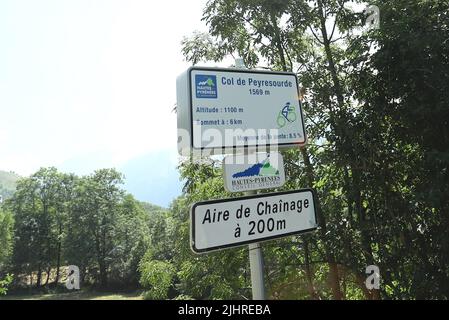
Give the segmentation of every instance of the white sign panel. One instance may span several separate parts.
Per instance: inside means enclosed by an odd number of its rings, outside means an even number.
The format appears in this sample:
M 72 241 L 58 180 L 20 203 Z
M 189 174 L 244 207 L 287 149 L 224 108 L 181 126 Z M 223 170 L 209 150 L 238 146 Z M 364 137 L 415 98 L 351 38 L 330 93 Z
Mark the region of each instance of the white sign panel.
M 220 152 L 225 148 L 264 146 L 272 145 L 281 146 L 305 145 L 306 137 L 301 106 L 299 99 L 297 75 L 291 73 L 236 69 L 227 69 L 191 67 L 177 79 L 177 95 L 178 129 L 189 132 L 189 142 L 186 137 L 179 138 L 179 149 L 190 147 L 197 149 L 211 149 Z
M 304 189 L 295 191 L 250 196 L 239 198 L 207 201 L 194 204 L 191 211 L 191 247 L 194 252 L 199 253 L 247 244 L 291 235 L 311 231 L 317 228 L 317 222 L 315 214 L 314 192 L 310 189 Z
M 285 173 L 284 169 L 283 158 L 281 154 L 277 152 L 273 152 L 271 153 L 257 153 L 246 155 L 235 155 L 225 156 L 223 163 L 223 170 L 225 186 L 226 190 L 230 192 L 238 192 L 274 188 L 278 188 L 285 184 Z

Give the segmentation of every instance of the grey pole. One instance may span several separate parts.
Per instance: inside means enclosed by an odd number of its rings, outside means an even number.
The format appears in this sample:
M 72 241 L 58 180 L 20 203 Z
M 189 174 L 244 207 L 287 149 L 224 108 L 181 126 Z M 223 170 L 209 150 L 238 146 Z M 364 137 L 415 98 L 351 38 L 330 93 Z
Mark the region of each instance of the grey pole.
M 252 296 L 253 300 L 266 300 L 265 294 L 264 277 L 264 264 L 262 250 L 260 243 L 253 243 L 248 245 L 249 252 L 250 268 L 251 274 Z M 258 191 L 247 191 L 244 195 L 256 195 Z M 245 150 L 245 154 L 247 155 L 250 153 Z
M 260 243 L 249 244 L 249 254 L 251 274 L 252 294 L 253 300 L 266 300 L 265 294 L 264 277 L 264 268 L 263 257 L 261 248 Z
M 252 292 L 252 296 L 253 300 L 265 300 L 264 271 L 264 265 L 262 252 L 260 243 L 253 243 L 248 245 L 249 251 L 249 255 L 251 275 Z M 235 59 L 235 64 L 236 68 L 247 69 L 242 58 Z M 244 195 L 256 195 L 258 191 L 247 191 Z M 255 151 L 251 150 L 245 149 L 244 154 L 247 155 Z

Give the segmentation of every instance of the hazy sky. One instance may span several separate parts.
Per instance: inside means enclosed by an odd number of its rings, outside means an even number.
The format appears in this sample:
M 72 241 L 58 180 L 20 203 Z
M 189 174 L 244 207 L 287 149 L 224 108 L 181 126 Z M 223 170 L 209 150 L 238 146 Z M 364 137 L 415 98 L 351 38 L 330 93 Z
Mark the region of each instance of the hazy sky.
M 174 149 L 176 141 L 176 116 L 171 111 L 176 101 L 175 90 L 175 78 L 188 66 L 180 53 L 180 41 L 184 35 L 189 35 L 194 29 L 205 29 L 200 20 L 205 1 L 93 0 L 29 0 L 1 0 L 0 5 L 0 169 L 13 170 L 21 174 L 29 174 L 40 166 L 59 165 L 74 158 L 93 156 L 101 160 L 98 166 L 117 165 L 144 153 L 169 148 Z
M 200 21 L 203 8 L 206 0 L 187 1 L 113 0 L 0 0 L 0 170 L 10 170 L 26 176 L 42 166 L 52 166 L 82 174 L 91 172 L 94 168 L 126 166 L 127 161 L 151 154 L 168 157 L 172 167 L 176 166 L 176 116 L 172 111 L 176 98 L 175 78 L 188 67 L 180 52 L 180 42 L 183 36 L 191 34 L 195 30 L 205 30 L 204 24 Z

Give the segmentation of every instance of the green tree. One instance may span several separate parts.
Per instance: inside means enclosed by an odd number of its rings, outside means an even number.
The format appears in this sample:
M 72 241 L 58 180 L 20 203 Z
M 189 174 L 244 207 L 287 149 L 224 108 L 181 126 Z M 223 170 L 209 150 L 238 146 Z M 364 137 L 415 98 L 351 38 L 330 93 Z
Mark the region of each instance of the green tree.
M 449 221 L 449 178 L 448 174 L 449 158 L 448 122 L 449 116 L 449 97 L 446 84 L 449 76 L 448 41 L 449 3 L 442 1 L 396 1 L 391 6 L 376 0 L 381 12 L 381 28 L 370 32 L 353 45 L 353 55 L 360 57 L 353 62 L 359 71 L 352 76 L 352 84 L 356 89 L 356 98 L 362 101 L 366 116 L 376 127 L 382 128 L 382 136 L 370 136 L 371 146 L 378 151 L 373 157 L 377 165 L 372 168 L 369 184 L 374 187 L 370 202 L 378 207 L 377 220 L 390 227 L 378 227 L 379 252 L 387 270 L 385 280 L 390 295 L 406 298 L 445 298 L 449 296 L 448 278 L 449 249 L 446 228 Z
M 150 238 L 152 234 L 146 222 L 148 218 L 146 213 L 139 202 L 134 199 L 132 195 L 126 195 L 119 205 L 119 215 L 116 222 L 118 231 L 114 239 L 115 245 L 113 252 L 113 256 L 111 268 L 111 277 L 117 279 L 122 286 L 124 284 L 130 287 L 137 287 L 139 282 L 138 268 L 141 260 L 150 245 Z
M 14 221 L 13 217 L 11 213 L 4 211 L 0 206 L 0 276 L 5 270 L 5 268 L 9 261 L 12 252 L 13 246 L 13 237 Z
M 8 287 L 12 282 L 13 280 L 13 276 L 9 274 L 8 273 L 4 279 L 0 279 L 0 296 L 2 295 L 6 295 L 8 291 Z
M 137 270 L 139 261 L 148 248 L 149 239 L 146 213 L 138 202 L 131 196 L 126 194 L 120 187 L 123 182 L 123 175 L 113 169 L 102 169 L 89 176 L 78 179 L 74 190 L 74 197 L 69 212 L 69 218 L 67 236 L 65 246 L 65 257 L 68 263 L 78 265 L 81 271 L 82 281 L 92 281 L 102 288 L 127 284 L 128 286 L 136 285 L 138 281 Z
M 24 271 L 30 275 L 31 281 L 33 281 L 32 273 L 37 272 L 36 287 L 42 286 L 43 272 L 45 271 L 47 275 L 45 285 L 49 281 L 52 267 L 57 264 L 58 268 L 57 273 L 59 278 L 59 265 L 63 232 L 62 226 L 64 219 L 64 204 L 66 200 L 65 187 L 66 178 L 54 168 L 42 168 L 28 178 L 23 178 L 18 181 L 17 190 L 11 199 L 7 200 L 7 208 L 13 212 L 16 222 L 15 226 L 16 243 L 13 257 L 14 269 L 18 272 L 22 273 Z
M 141 285 L 147 290 L 145 293 L 145 298 L 151 300 L 158 300 L 167 299 L 169 290 L 172 285 L 173 279 L 175 272 L 174 268 L 171 263 L 166 261 L 154 260 L 151 254 L 147 253 L 142 259 L 140 263 L 139 270 L 141 274 L 140 281 Z
M 75 200 L 72 205 L 68 243 L 72 247 L 68 251 L 75 255 L 68 255 L 66 258 L 76 264 L 75 257 L 89 253 L 83 260 L 90 258 L 96 262 L 95 268 L 99 272 L 93 272 L 97 278 L 99 285 L 104 288 L 108 286 L 108 272 L 112 262 L 112 257 L 115 247 L 114 238 L 118 231 L 116 220 L 119 216 L 119 203 L 125 193 L 118 187 L 123 181 L 122 175 L 116 171 L 111 169 L 103 169 L 97 171 L 92 175 L 80 180 L 77 187 Z M 74 254 L 79 249 L 78 244 L 84 242 L 83 248 L 87 250 Z M 81 262 L 79 267 L 87 268 L 88 266 Z
M 69 264 L 77 265 L 80 269 L 83 283 L 95 284 L 105 289 L 108 285 L 135 288 L 138 284 L 139 277 L 137 271 L 140 259 L 148 249 L 149 239 L 148 217 L 140 203 L 121 189 L 122 175 L 113 169 L 99 170 L 87 177 L 78 177 L 72 174 L 61 174 L 54 168 L 43 168 L 28 178 L 21 179 L 18 183 L 17 190 L 11 199 L 6 202 L 5 206 L 11 214 L 0 213 L 2 249 L 1 264 L 5 260 L 10 249 L 12 235 L 9 231 L 12 227 L 12 216 L 15 220 L 15 243 L 12 259 L 12 270 L 16 275 L 16 284 L 24 284 L 24 275 L 38 287 L 49 284 L 49 280 L 54 276 L 54 286 L 60 282 L 62 266 Z M 6 244 L 3 251 L 3 239 Z
M 243 57 L 248 68 L 264 63 L 270 69 L 297 72 L 303 88 L 301 92 L 309 140 L 307 148 L 284 152 L 287 175 L 290 179 L 284 188 L 290 189 L 307 186 L 314 187 L 319 195 L 318 217 L 320 229 L 315 235 L 280 241 L 264 247 L 270 291 L 273 297 L 282 296 L 289 292 L 299 297 L 339 299 L 361 297 L 368 299 L 391 298 L 424 298 L 447 297 L 448 256 L 447 235 L 443 230 L 448 221 L 447 137 L 448 101 L 445 78 L 449 75 L 447 48 L 448 28 L 447 3 L 439 1 L 398 2 L 385 4 L 379 1 L 382 22 L 380 29 L 362 33 L 360 29 L 366 17 L 350 9 L 354 1 L 316 0 L 312 1 L 216 0 L 207 2 L 203 17 L 209 27 L 209 34 L 184 39 L 182 44 L 185 57 L 194 64 L 204 60 L 219 61 L 228 55 Z M 203 199 L 225 196 L 220 185 L 212 189 L 210 178 L 220 174 L 218 169 L 183 163 L 181 169 L 187 182 L 185 192 L 188 205 L 200 193 Z M 365 265 L 377 264 L 383 274 L 381 290 L 368 291 L 364 284 Z M 305 285 L 307 292 L 292 292 L 296 281 Z

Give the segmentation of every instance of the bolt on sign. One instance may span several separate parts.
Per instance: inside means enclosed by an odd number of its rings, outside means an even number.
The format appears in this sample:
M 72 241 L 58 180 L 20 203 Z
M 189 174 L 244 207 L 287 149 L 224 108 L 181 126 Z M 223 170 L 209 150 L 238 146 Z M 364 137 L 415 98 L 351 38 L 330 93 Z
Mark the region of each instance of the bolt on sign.
M 193 205 L 191 211 L 191 248 L 196 253 L 201 253 L 273 239 L 311 231 L 317 229 L 317 222 L 315 209 L 316 205 L 313 189 L 300 190 L 266 194 L 236 198 L 199 202 Z
M 240 192 L 273 188 L 278 188 L 285 184 L 285 174 L 282 154 L 278 152 L 264 153 L 255 153 L 247 155 L 234 155 L 226 156 L 223 161 L 223 174 L 226 190 L 230 192 Z
M 192 67 L 178 77 L 177 82 L 178 151 L 183 155 L 187 155 L 192 150 L 207 150 L 216 154 L 231 153 L 235 148 L 244 147 L 268 147 L 272 146 L 287 147 L 306 145 L 306 136 L 301 105 L 299 100 L 298 81 L 297 77 L 294 73 L 236 69 L 229 69 L 198 67 Z M 225 149 L 232 150 L 226 153 Z

